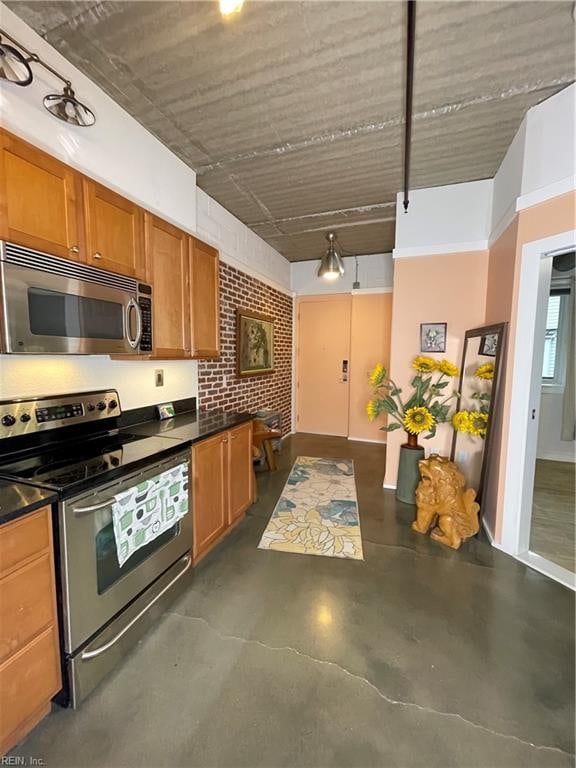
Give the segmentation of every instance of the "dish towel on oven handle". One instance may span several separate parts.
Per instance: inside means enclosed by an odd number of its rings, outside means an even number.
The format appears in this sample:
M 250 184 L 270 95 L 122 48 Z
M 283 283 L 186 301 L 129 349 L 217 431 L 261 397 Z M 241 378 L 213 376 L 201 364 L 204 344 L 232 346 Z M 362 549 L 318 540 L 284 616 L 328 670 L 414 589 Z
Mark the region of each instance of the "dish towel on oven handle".
M 148 544 L 175 525 L 188 511 L 189 506 L 188 481 L 188 465 L 184 463 L 163 472 L 158 475 L 114 496 L 112 507 L 112 517 L 118 560 L 120 567 L 139 549 Z

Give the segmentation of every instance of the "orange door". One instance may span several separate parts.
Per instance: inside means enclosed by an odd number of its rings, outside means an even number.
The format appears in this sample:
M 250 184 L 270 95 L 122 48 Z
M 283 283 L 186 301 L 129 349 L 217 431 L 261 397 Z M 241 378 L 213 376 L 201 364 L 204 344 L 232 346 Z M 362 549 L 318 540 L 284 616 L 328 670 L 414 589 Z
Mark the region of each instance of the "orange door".
M 325 296 L 303 297 L 298 300 L 297 398 L 297 431 L 302 432 L 344 436 L 348 436 L 349 402 L 349 373 L 343 374 L 344 361 L 350 367 L 350 341 L 351 295 L 327 295 Z

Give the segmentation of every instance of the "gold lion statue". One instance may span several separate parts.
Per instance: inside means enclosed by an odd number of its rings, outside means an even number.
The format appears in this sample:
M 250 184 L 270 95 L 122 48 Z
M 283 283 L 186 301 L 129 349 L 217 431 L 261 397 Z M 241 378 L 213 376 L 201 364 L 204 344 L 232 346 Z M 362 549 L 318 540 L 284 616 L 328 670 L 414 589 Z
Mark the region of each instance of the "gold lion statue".
M 478 514 L 479 504 L 475 502 L 476 492 L 472 487 L 464 491 L 466 483 L 464 476 L 455 464 L 444 457 L 434 455 L 419 461 L 421 480 L 416 491 L 417 513 L 416 519 L 412 524 L 413 530 L 425 534 L 436 523 L 431 533 L 432 538 L 457 550 L 463 541 L 477 533 L 479 529 Z

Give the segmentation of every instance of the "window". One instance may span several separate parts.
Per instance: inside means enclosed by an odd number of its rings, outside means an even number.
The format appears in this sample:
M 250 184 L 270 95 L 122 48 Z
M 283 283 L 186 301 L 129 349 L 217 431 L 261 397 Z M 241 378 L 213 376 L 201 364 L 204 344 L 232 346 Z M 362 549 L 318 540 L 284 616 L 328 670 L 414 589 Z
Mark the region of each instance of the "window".
M 563 386 L 564 372 L 567 338 L 566 317 L 567 301 L 569 297 L 569 288 L 552 289 L 549 298 L 547 311 L 542 378 L 544 384 Z

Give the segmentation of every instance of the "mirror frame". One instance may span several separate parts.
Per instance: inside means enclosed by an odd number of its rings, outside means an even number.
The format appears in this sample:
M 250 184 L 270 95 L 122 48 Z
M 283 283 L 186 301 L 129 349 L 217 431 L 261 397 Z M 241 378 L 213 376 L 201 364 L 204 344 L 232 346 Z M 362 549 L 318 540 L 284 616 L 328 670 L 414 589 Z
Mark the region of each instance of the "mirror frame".
M 483 451 L 481 469 L 476 498 L 477 503 L 481 504 L 484 488 L 486 481 L 488 465 L 488 458 L 492 449 L 493 435 L 492 427 L 495 410 L 500 401 L 502 385 L 502 379 L 501 364 L 505 358 L 508 323 L 504 322 L 466 330 L 462 355 L 456 410 L 460 410 L 461 400 L 461 394 L 463 390 L 464 374 L 467 350 L 470 339 L 476 338 L 495 333 L 499 333 L 499 341 L 494 360 L 494 375 L 488 417 L 488 421 Z M 455 461 L 456 444 L 458 432 L 454 430 L 450 457 L 451 461 Z M 479 517 L 483 517 L 483 509 L 481 505 Z

